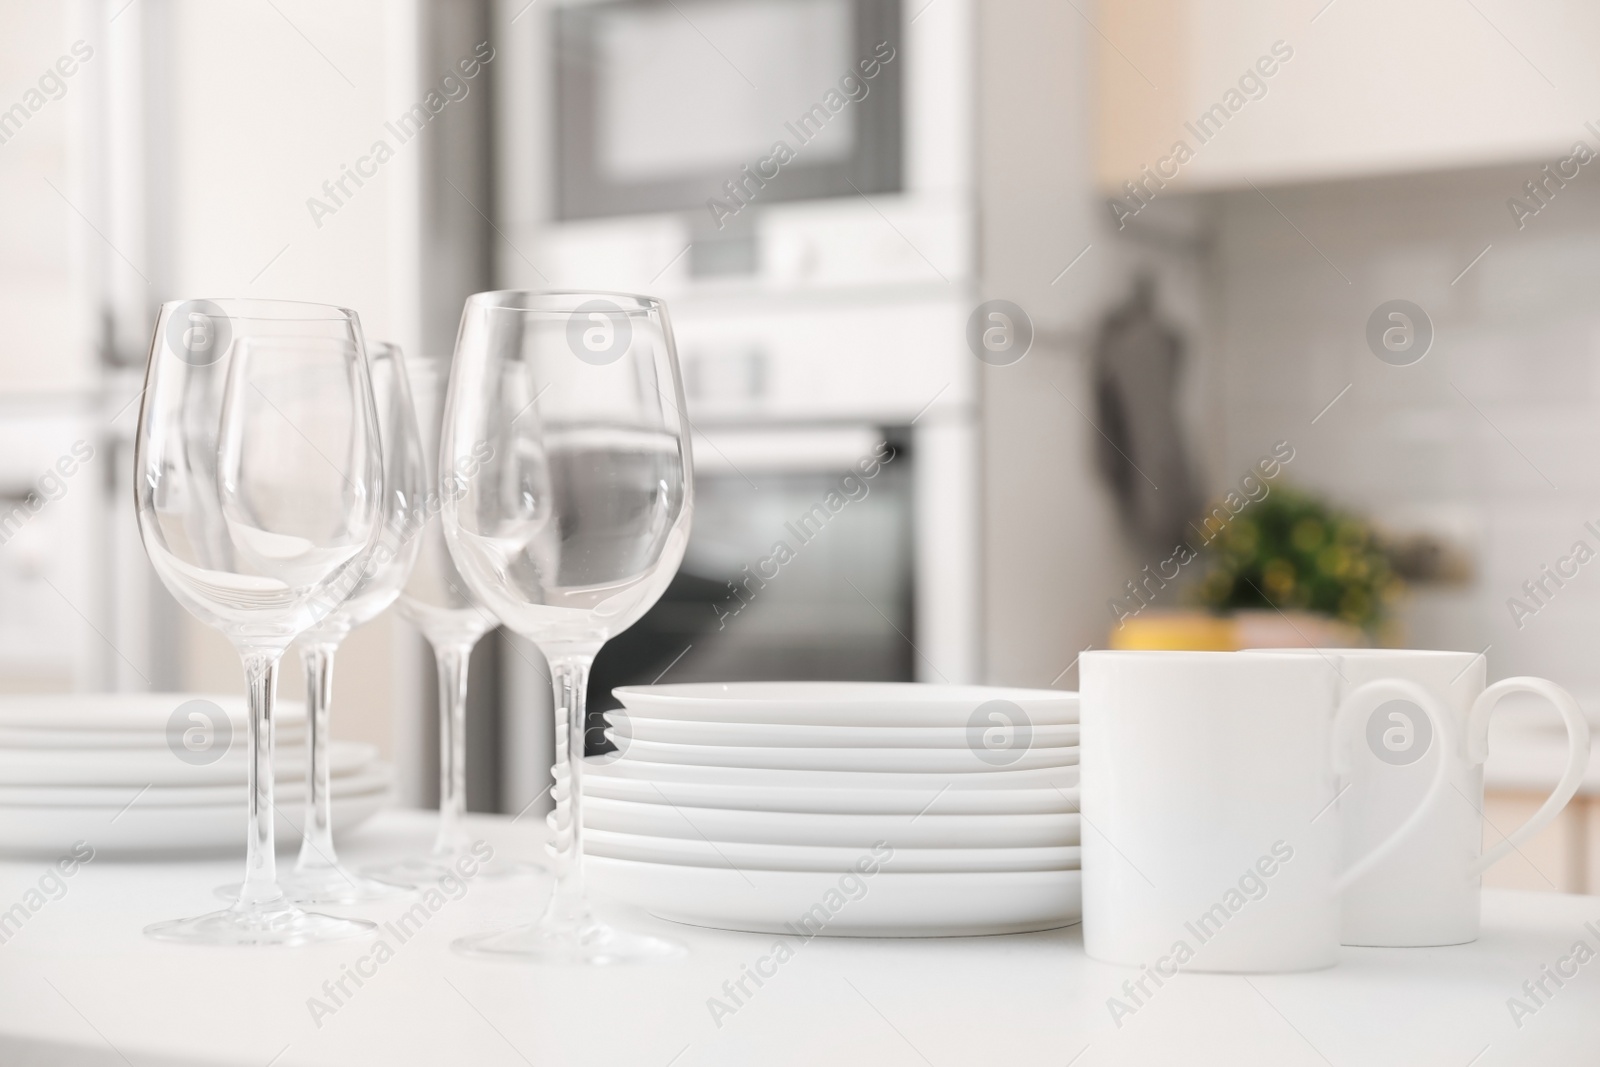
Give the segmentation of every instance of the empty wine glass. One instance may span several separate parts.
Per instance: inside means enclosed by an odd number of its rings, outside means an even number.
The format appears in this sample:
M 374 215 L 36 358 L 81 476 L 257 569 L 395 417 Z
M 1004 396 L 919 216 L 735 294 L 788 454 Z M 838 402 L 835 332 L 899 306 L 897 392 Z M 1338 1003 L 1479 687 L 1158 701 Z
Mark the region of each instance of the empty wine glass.
M 664 304 L 652 298 L 628 295 L 502 291 L 472 295 L 463 311 L 442 434 L 440 461 L 461 471 L 457 492 L 446 495 L 441 517 L 449 550 L 468 586 L 505 624 L 540 647 L 551 665 L 556 708 L 555 839 L 550 850 L 557 863 L 557 883 L 543 917 L 530 926 L 469 937 L 455 943 L 464 952 L 542 960 L 604 963 L 656 957 L 681 951 L 674 942 L 615 929 L 594 917 L 584 894 L 582 792 L 586 684 L 590 664 L 603 643 L 638 620 L 666 589 L 683 557 L 692 513 L 690 447 L 673 336 Z
M 357 584 L 374 553 L 384 522 L 382 453 L 369 366 L 358 318 L 348 309 L 298 302 L 225 299 L 164 304 L 153 336 L 136 438 L 135 502 L 140 533 L 153 568 L 179 603 L 234 644 L 244 665 L 250 713 L 247 750 L 248 828 L 245 878 L 235 904 L 220 912 L 147 926 L 145 933 L 161 939 L 218 944 L 300 944 L 369 933 L 375 924 L 303 911 L 287 899 L 277 883 L 274 850 L 273 731 L 278 661 L 298 635 L 321 624 Z
M 460 824 L 465 810 L 465 716 L 469 664 L 472 650 L 483 635 L 498 625 L 498 620 L 473 599 L 447 551 L 438 516 L 444 497 L 456 492 L 460 478 L 477 467 L 483 448 L 473 452 L 456 467 L 439 468 L 439 436 L 450 370 L 448 360 L 421 358 L 410 361 L 410 383 L 428 490 L 415 565 L 399 596 L 398 612 L 419 629 L 434 651 L 438 681 L 440 781 L 440 821 L 430 854 L 364 868 L 364 873 L 382 881 L 413 886 L 439 879 L 470 846 Z
M 296 643 L 305 673 L 308 741 L 307 792 L 301 850 L 293 870 L 278 880 L 288 899 L 300 904 L 354 904 L 403 893 L 403 886 L 357 876 L 339 864 L 332 835 L 331 808 L 330 721 L 334 662 L 337 649 L 352 630 L 371 621 L 395 601 L 416 560 L 421 531 L 429 513 L 425 510 L 426 473 L 402 351 L 390 343 L 375 343 L 368 350 L 383 456 L 385 525 L 378 546 L 347 597 L 323 621 L 300 636 Z M 236 895 L 237 885 L 225 888 L 226 895 Z

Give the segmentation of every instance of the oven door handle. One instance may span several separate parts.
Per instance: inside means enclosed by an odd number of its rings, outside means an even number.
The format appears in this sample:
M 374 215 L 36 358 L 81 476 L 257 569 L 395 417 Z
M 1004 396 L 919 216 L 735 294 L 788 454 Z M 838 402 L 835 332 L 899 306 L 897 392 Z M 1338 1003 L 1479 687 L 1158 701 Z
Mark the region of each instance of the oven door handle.
M 839 472 L 855 469 L 863 460 L 882 460 L 886 437 L 878 427 L 869 425 L 829 427 L 793 427 L 766 429 L 737 429 L 695 430 L 693 447 L 695 470 L 701 474 L 772 472 Z

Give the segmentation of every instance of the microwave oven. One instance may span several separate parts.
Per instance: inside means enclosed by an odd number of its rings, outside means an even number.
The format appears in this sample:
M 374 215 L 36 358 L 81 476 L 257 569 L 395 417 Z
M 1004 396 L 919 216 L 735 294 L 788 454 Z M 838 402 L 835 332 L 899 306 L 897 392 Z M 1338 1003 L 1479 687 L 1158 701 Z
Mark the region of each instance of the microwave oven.
M 495 187 L 498 285 L 649 292 L 673 303 L 675 318 L 689 295 L 788 301 L 832 294 L 898 300 L 913 292 L 970 306 L 976 270 L 973 139 L 973 11 L 965 0 L 779 0 L 559 0 L 523 7 L 497 34 Z
M 750 208 L 786 201 L 899 192 L 903 187 L 902 50 L 899 0 L 607 0 L 559 6 L 553 15 L 554 218 L 565 221 L 660 212 L 688 212 L 696 230 L 737 228 Z

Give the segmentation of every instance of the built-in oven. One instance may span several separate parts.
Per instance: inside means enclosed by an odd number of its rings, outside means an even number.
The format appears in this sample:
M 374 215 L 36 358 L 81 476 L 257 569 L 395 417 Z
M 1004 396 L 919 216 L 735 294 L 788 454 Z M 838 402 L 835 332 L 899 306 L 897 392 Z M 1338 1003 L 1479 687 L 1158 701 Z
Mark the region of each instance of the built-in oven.
M 910 680 L 916 678 L 915 541 L 915 452 L 903 427 L 849 425 L 720 430 L 698 437 L 695 444 L 695 516 L 690 542 L 678 575 L 656 607 L 602 650 L 592 671 L 592 708 L 616 708 L 612 687 L 656 682 L 727 681 L 775 679 Z

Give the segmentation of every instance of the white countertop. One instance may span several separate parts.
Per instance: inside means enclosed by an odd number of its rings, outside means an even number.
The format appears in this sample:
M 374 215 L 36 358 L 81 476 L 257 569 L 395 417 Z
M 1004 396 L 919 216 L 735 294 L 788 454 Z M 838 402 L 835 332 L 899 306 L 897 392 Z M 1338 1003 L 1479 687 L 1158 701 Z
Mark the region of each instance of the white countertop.
M 613 915 L 688 942 L 691 954 L 673 962 L 626 968 L 575 968 L 478 961 L 454 954 L 447 946 L 459 934 L 532 916 L 548 888 L 546 880 L 478 881 L 438 912 L 333 1013 L 314 1023 L 307 1001 L 372 948 L 365 940 L 306 949 L 242 950 L 170 946 L 143 937 L 144 924 L 214 908 L 213 886 L 239 877 L 237 861 L 125 865 L 97 859 L 71 877 L 65 895 L 42 906 L 0 950 L 0 1063 L 7 1067 L 174 1064 L 298 1067 L 305 1065 L 603 1065 L 695 1067 L 702 1064 L 1051 1067 L 1120 1064 L 1405 1065 L 1592 1064 L 1600 1060 L 1600 959 L 1589 962 L 1518 1026 L 1506 1002 L 1581 940 L 1600 950 L 1600 898 L 1493 891 L 1484 893 L 1484 936 L 1474 945 L 1440 949 L 1345 949 L 1339 967 L 1318 973 L 1245 978 L 1186 974 L 1169 981 L 1118 1029 L 1106 1004 L 1136 972 L 1087 960 L 1077 929 L 1005 937 L 910 940 L 814 939 L 718 1026 L 706 1002 L 772 946 L 773 936 L 687 929 L 616 909 Z M 419 813 L 391 812 L 350 837 L 345 856 L 359 862 L 428 843 L 432 820 Z M 538 855 L 537 820 L 474 817 L 471 827 L 509 858 Z M 45 871 L 43 862 L 0 863 L 0 910 L 11 907 Z M 392 920 L 411 900 L 356 913 Z

